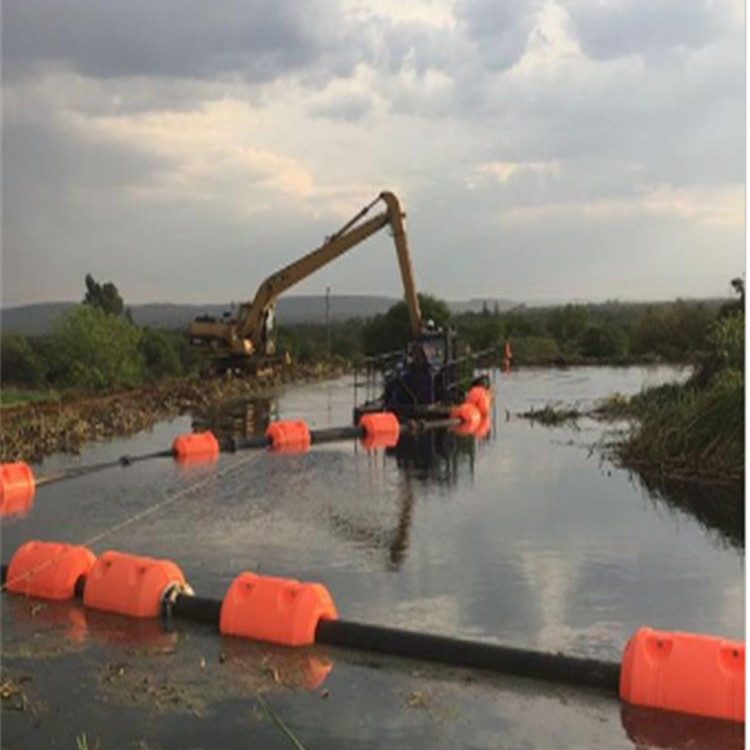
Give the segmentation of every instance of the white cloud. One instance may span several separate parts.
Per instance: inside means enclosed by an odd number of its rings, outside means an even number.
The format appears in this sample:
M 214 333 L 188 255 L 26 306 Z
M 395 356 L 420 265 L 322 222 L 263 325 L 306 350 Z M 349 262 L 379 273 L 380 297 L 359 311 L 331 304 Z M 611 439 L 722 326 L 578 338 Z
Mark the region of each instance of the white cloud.
M 640 247 L 639 289 L 671 263 L 676 269 L 659 293 L 682 294 L 678 279 L 737 275 L 744 264 L 744 11 L 735 0 L 665 0 L 657 10 L 645 0 L 524 0 L 500 4 L 490 0 L 351 0 L 307 5 L 300 16 L 289 1 L 253 0 L 246 6 L 188 0 L 175 26 L 153 21 L 169 17 L 174 0 L 110 4 L 98 15 L 90 12 L 92 0 L 12 0 L 4 16 L 7 72 L 4 82 L 4 288 L 9 302 L 79 296 L 80 278 L 93 267 L 115 280 L 129 277 L 132 289 L 155 288 L 153 269 L 132 264 L 122 247 L 163 254 L 165 267 L 174 266 L 161 238 L 175 235 L 182 257 L 205 254 L 206 238 L 219 237 L 228 262 L 251 242 L 263 247 L 264 272 L 289 259 L 289 247 L 308 247 L 387 187 L 400 195 L 409 214 L 410 241 L 420 281 L 426 289 L 452 298 L 501 293 L 494 286 L 516 278 L 511 294 L 521 298 L 542 287 L 559 299 L 574 291 L 569 278 L 550 267 L 526 268 L 544 244 L 554 241 L 587 284 L 607 295 L 598 249 Z M 338 264 L 325 279 L 341 291 L 399 293 L 390 266 L 363 257 L 354 264 Z M 228 280 L 202 266 L 194 280 L 167 277 L 164 299 L 233 296 L 256 279 Z M 189 213 L 190 233 L 177 229 Z M 205 34 L 190 40 L 205 19 Z M 47 262 L 56 253 L 69 262 Z
M 530 173 L 543 177 L 559 178 L 561 170 L 560 162 L 556 160 L 549 161 L 498 161 L 481 164 L 476 168 L 479 175 L 490 175 L 502 183 L 507 183 L 515 176 L 525 173 Z
M 744 187 L 736 185 L 707 185 L 678 188 L 668 185 L 657 185 L 644 189 L 632 197 L 549 203 L 513 207 L 502 213 L 504 223 L 533 223 L 562 217 L 573 218 L 594 223 L 600 223 L 627 218 L 635 220 L 646 215 L 675 217 L 699 224 L 743 228 L 745 219 L 745 204 Z
M 142 197 L 160 200 L 198 199 L 227 201 L 240 210 L 253 210 L 246 198 L 249 189 L 266 189 L 299 198 L 309 195 L 313 182 L 312 174 L 304 164 L 283 154 L 257 145 L 254 135 L 257 119 L 252 106 L 231 99 L 206 103 L 198 110 L 151 112 L 123 116 L 75 117 L 75 126 L 82 137 L 104 140 L 136 149 L 160 159 L 165 166 L 151 182 L 136 185 L 136 193 Z

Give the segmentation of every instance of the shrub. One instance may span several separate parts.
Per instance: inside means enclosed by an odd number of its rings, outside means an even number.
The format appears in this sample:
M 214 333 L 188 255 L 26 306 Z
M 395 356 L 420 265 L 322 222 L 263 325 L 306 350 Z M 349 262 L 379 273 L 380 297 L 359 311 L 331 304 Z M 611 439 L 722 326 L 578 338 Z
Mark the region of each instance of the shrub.
M 610 357 L 624 355 L 626 346 L 625 336 L 621 329 L 609 326 L 588 325 L 580 340 L 580 353 L 587 357 Z
M 144 328 L 139 344 L 139 350 L 143 358 L 147 379 L 153 380 L 180 375 L 183 371 L 178 342 L 174 336 L 163 331 Z
M 34 350 L 25 336 L 11 334 L 3 336 L 0 345 L 0 377 L 3 385 L 12 384 L 29 387 L 38 387 L 44 384 L 45 370 L 44 363 Z
M 142 382 L 144 373 L 143 356 L 139 348 L 142 332 L 126 319 L 108 313 L 92 305 L 78 305 L 56 321 L 51 342 L 51 377 L 56 385 L 88 391 L 100 391 L 135 386 Z

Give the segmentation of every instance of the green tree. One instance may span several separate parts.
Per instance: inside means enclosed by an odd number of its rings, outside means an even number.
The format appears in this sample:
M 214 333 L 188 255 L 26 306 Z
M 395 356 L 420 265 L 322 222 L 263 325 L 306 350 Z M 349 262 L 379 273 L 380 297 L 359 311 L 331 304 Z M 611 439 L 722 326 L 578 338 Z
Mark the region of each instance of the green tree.
M 45 370 L 44 363 L 34 350 L 25 336 L 10 334 L 2 336 L 0 343 L 0 360 L 2 364 L 0 371 L 2 385 L 11 384 L 28 387 L 38 387 L 44 384 Z
M 722 305 L 719 315 L 719 317 L 729 316 L 737 312 L 744 313 L 745 307 L 745 286 L 744 279 L 740 277 L 736 277 L 731 280 L 730 284 L 734 292 L 738 295 L 738 299 L 733 300 Z
M 367 322 L 364 326 L 362 332 L 363 349 L 367 355 L 374 355 L 396 350 L 404 346 L 412 337 L 411 326 L 408 308 L 404 301 L 400 301 L 392 306 L 384 315 L 379 315 Z M 430 320 L 438 327 L 446 327 L 450 320 L 450 310 L 446 302 L 428 294 L 418 294 L 423 323 L 426 325 Z
M 119 316 L 123 315 L 125 311 L 124 302 L 115 285 L 111 282 L 107 282 L 102 285 L 95 281 L 91 274 L 87 274 L 85 278 L 86 291 L 83 303 L 98 308 L 108 313 Z
M 149 380 L 156 380 L 166 377 L 173 377 L 181 374 L 183 370 L 179 348 L 179 340 L 175 335 L 171 335 L 164 331 L 144 328 L 139 343 L 139 349 L 144 361 L 146 375 Z
M 83 304 L 72 309 L 56 321 L 51 342 L 51 375 L 56 385 L 88 391 L 98 391 L 135 386 L 143 381 L 144 367 L 143 355 L 140 349 L 141 331 L 123 318 L 111 314 L 96 306 Z
M 550 312 L 547 322 L 547 328 L 562 349 L 571 351 L 576 348 L 587 328 L 589 316 L 586 306 L 568 304 L 564 307 L 556 308 Z
M 588 325 L 580 339 L 580 353 L 588 357 L 610 357 L 624 355 L 626 346 L 625 336 L 621 329 L 610 325 Z
M 636 354 L 656 354 L 669 360 L 684 360 L 704 350 L 707 342 L 707 337 L 714 317 L 704 304 L 679 300 L 673 304 L 650 306 L 638 318 L 633 325 L 631 337 L 631 353 Z

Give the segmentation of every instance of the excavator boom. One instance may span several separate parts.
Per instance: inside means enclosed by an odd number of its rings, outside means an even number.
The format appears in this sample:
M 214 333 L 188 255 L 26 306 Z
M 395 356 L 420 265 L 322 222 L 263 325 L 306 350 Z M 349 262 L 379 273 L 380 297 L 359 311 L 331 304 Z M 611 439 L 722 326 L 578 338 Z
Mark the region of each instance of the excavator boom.
M 211 324 L 198 319 L 191 324 L 190 339 L 204 342 L 208 340 L 217 356 L 225 356 L 227 351 L 240 358 L 255 354 L 271 354 L 273 346 L 268 333 L 270 315 L 276 299 L 284 292 L 386 226 L 391 227 L 414 338 L 418 337 L 422 329 L 421 312 L 416 290 L 401 206 L 393 192 L 384 191 L 319 247 L 266 278 L 259 286 L 252 302 L 242 304 L 239 319 Z M 385 203 L 385 210 L 369 219 L 363 220 L 373 206 L 381 200 Z
M 259 329 L 264 315 L 280 294 L 301 281 L 380 230 L 390 224 L 393 233 L 406 300 L 410 315 L 413 336 L 417 336 L 421 330 L 421 314 L 408 247 L 401 208 L 397 197 L 392 192 L 382 192 L 376 201 L 362 211 L 335 234 L 330 237 L 318 248 L 271 275 L 260 284 L 246 316 L 239 326 L 238 334 L 252 340 Z M 386 203 L 386 210 L 362 223 L 358 223 L 378 199 Z

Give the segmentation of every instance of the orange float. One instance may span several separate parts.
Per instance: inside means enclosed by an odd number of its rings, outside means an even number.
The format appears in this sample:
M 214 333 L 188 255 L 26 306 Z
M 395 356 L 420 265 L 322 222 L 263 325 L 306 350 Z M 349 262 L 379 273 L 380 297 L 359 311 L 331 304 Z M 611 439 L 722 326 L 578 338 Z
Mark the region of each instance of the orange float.
M 132 555 L 115 551 L 107 551 L 101 555 L 87 577 L 83 601 L 86 607 L 137 617 L 155 617 L 159 614 L 163 598 L 168 589 L 176 586 L 182 589 L 187 587 L 183 573 L 177 565 L 170 561 Z
M 465 403 L 473 403 L 479 411 L 481 416 L 485 417 L 489 414 L 491 406 L 491 392 L 486 388 L 480 385 L 472 387 L 467 393 L 465 399 Z
M 480 426 L 481 422 L 481 415 L 475 404 L 463 402 L 465 403 L 451 408 L 450 415 L 451 418 L 458 418 L 462 423 L 452 428 L 454 433 L 460 435 L 472 435 L 476 433 Z
M 245 572 L 237 576 L 226 593 L 221 607 L 220 630 L 222 634 L 242 637 L 289 646 L 305 646 L 315 643 L 315 632 L 319 619 L 338 619 L 338 613 L 332 598 L 326 587 L 318 583 L 301 583 L 297 580 L 266 576 Z
M 365 434 L 361 440 L 363 447 L 367 449 L 395 447 L 399 442 L 401 427 L 395 414 L 387 412 L 364 414 L 359 421 L 359 426 L 363 428 Z
M 96 556 L 85 547 L 60 543 L 29 541 L 20 547 L 14 554 L 9 565 L 6 578 L 6 589 L 11 592 L 51 600 L 74 599 L 76 583 L 81 576 L 86 576 L 92 569 L 96 561 Z
M 306 423 L 302 420 L 294 420 L 290 421 L 282 421 L 272 422 L 268 427 L 266 431 L 266 435 L 271 442 L 271 450 L 276 452 L 295 453 L 304 453 L 309 451 L 311 441 L 309 429 Z
M 173 454 L 180 463 L 187 464 L 208 463 L 217 461 L 219 454 L 219 443 L 211 431 L 205 431 L 196 433 L 181 435 L 175 438 L 172 447 Z
M 745 646 L 743 642 L 727 640 L 713 636 L 655 630 L 644 626 L 638 630 L 627 643 L 622 658 L 619 688 L 620 698 L 630 704 L 742 722 L 745 716 Z
M 26 462 L 14 462 L 0 465 L 0 517 L 5 517 L 20 514 L 29 510 L 32 505 L 35 491 L 35 481 L 33 472 Z

